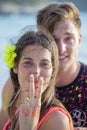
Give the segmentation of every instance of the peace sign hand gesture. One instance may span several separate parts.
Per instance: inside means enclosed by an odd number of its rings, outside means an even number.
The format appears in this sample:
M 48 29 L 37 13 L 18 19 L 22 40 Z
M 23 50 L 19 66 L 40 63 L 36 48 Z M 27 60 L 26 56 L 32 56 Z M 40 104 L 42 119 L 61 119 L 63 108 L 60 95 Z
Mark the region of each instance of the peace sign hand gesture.
M 19 118 L 19 122 L 20 130 L 36 130 L 37 128 L 38 123 L 40 115 L 41 103 L 41 98 L 43 86 L 43 79 L 41 76 L 40 78 L 38 87 L 35 89 L 34 78 L 34 76 L 32 75 L 30 75 L 30 79 L 29 88 L 30 92 L 29 90 L 29 98 L 27 98 L 23 101 L 25 102 L 21 104 L 20 107 Z

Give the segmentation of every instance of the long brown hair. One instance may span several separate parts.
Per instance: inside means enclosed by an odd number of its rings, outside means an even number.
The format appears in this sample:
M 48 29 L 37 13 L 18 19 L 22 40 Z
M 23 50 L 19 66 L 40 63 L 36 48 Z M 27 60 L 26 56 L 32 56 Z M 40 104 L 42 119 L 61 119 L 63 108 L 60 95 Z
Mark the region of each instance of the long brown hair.
M 48 49 L 51 53 L 51 57 L 53 70 L 50 82 L 47 88 L 43 94 L 42 93 L 41 106 L 40 120 L 46 110 L 52 106 L 57 105 L 61 106 L 62 108 L 63 106 L 59 101 L 55 99 L 55 89 L 56 79 L 59 67 L 58 54 L 58 49 L 55 42 L 53 38 L 50 34 L 50 33 L 45 30 L 44 31 L 41 27 L 37 30 L 39 31 L 28 31 L 23 34 L 19 39 L 15 45 L 16 47 L 15 54 L 16 52 L 17 56 L 14 61 L 15 62 L 14 66 L 18 66 L 19 63 L 22 55 L 23 50 L 28 46 L 35 45 L 39 45 L 43 47 L 44 48 Z M 18 130 L 19 128 L 18 129 L 18 124 L 17 119 L 19 119 L 14 117 L 16 116 L 14 116 L 17 109 L 16 106 L 17 101 L 18 97 L 19 96 L 21 92 L 20 89 L 20 85 L 18 79 L 18 75 L 14 73 L 13 68 L 10 71 L 10 75 L 12 80 L 14 89 L 14 93 L 12 98 L 9 104 L 9 108 L 8 109 L 9 115 L 11 119 L 11 130 Z

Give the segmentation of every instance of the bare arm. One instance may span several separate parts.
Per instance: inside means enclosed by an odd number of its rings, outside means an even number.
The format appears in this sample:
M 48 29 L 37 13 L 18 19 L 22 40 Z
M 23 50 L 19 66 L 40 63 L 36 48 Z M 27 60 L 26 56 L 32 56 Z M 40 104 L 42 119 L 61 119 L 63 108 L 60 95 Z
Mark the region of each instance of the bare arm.
M 4 125 L 8 119 L 9 117 L 7 110 L 7 105 L 11 98 L 13 93 L 13 89 L 11 79 L 8 79 L 3 87 L 2 94 L 2 106 L 0 112 L 0 130 L 2 130 Z
M 55 111 L 49 115 L 39 130 L 70 130 L 70 126 L 68 117 L 63 113 L 61 112 Z

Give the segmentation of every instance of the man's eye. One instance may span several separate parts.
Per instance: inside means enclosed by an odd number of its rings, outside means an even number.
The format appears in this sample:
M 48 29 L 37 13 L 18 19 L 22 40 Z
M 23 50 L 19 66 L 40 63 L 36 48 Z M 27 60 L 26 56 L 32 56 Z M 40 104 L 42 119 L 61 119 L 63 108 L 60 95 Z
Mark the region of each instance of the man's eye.
M 73 37 L 69 37 L 65 38 L 66 41 L 70 41 L 73 40 Z

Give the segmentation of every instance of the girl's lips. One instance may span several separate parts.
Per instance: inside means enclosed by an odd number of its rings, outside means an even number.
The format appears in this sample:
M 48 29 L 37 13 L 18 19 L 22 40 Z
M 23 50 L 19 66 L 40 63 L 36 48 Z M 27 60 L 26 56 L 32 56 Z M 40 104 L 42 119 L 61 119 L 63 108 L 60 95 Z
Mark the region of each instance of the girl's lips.
M 39 81 L 36 81 L 34 82 L 36 87 L 37 86 L 39 85 Z

